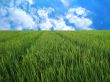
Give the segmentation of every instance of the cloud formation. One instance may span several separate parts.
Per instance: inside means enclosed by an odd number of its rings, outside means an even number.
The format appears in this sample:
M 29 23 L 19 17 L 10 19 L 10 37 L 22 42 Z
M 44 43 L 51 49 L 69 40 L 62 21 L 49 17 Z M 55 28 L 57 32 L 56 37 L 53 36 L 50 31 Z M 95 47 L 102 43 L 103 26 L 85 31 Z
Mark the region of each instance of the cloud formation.
M 21 9 L 17 8 L 10 8 L 9 11 L 10 16 L 9 17 L 10 21 L 11 21 L 15 24 L 17 25 L 16 29 L 19 29 L 18 26 L 19 28 L 20 26 L 20 30 L 27 29 L 34 29 L 35 25 L 35 23 L 32 17 L 27 13 Z M 21 29 L 21 27 L 22 27 L 22 28 Z
M 53 13 L 57 13 L 56 9 L 51 7 L 48 7 L 38 8 L 31 6 L 35 3 L 34 2 L 33 0 L 15 0 L 17 1 L 12 0 L 9 4 L 9 7 L 8 7 L 4 5 L 0 8 L 0 19 L 3 19 L 1 20 L 0 21 L 0 30 L 92 30 L 92 28 L 91 27 L 93 22 L 92 21 L 89 17 L 88 19 L 89 12 L 88 10 L 82 7 L 80 7 L 68 8 L 68 12 L 67 10 L 66 13 L 62 15 L 63 14 L 59 14 L 53 15 Z M 61 0 L 64 5 L 65 6 L 69 5 L 69 4 L 68 0 Z M 64 21 L 67 20 L 68 20 L 68 22 Z M 71 23 L 71 25 L 67 24 L 70 23 Z M 2 26 L 4 27 L 1 27 Z
M 53 8 L 46 8 L 42 9 L 39 9 L 38 11 L 38 15 L 41 20 L 38 25 L 39 25 L 39 27 L 43 30 L 72 30 L 74 29 L 70 26 L 66 25 L 66 24 L 63 17 L 57 17 L 57 19 L 49 17 L 49 13 L 50 14 L 55 11 Z
M 92 19 L 91 21 L 88 17 L 87 19 L 88 14 L 88 10 L 85 10 L 87 9 L 80 7 L 76 7 L 78 8 L 71 8 L 69 9 L 67 15 L 66 13 L 66 17 L 69 21 L 69 22 L 74 24 L 76 29 L 81 30 L 92 30 L 91 26 L 93 22 L 92 23 Z

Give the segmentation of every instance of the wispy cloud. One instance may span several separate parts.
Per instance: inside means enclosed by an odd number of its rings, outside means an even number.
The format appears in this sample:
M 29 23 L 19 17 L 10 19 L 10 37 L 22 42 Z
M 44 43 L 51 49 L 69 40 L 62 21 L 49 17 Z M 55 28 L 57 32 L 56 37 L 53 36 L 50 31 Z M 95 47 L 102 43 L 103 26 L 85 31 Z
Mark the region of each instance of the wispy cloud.
M 30 5 L 34 4 L 33 0 L 26 0 L 28 1 Z
M 68 7 L 70 3 L 69 4 L 69 0 L 61 0 L 61 3 L 66 7 Z

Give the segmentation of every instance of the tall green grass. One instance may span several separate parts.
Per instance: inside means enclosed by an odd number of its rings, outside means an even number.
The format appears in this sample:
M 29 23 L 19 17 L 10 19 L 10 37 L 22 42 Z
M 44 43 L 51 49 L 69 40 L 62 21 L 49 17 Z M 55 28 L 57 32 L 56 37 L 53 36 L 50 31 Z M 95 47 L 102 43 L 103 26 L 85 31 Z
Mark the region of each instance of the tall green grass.
M 0 82 L 110 82 L 110 31 L 14 31 L 9 31 L 3 32 L 2 30 L 0 33 Z

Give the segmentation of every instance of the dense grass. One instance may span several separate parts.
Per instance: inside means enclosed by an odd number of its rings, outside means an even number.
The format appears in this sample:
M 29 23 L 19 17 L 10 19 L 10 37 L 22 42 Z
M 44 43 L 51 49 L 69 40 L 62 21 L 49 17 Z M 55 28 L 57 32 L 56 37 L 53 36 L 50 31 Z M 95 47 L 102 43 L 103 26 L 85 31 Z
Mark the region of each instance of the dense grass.
M 0 82 L 110 82 L 110 31 L 1 31 L 0 34 Z

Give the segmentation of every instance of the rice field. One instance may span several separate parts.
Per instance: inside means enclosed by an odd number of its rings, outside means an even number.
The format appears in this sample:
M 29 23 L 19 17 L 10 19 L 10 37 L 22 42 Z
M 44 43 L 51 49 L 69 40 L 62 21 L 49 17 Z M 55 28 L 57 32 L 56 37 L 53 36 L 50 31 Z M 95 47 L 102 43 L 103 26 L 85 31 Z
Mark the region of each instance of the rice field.
M 110 82 L 110 31 L 0 31 L 0 82 Z

